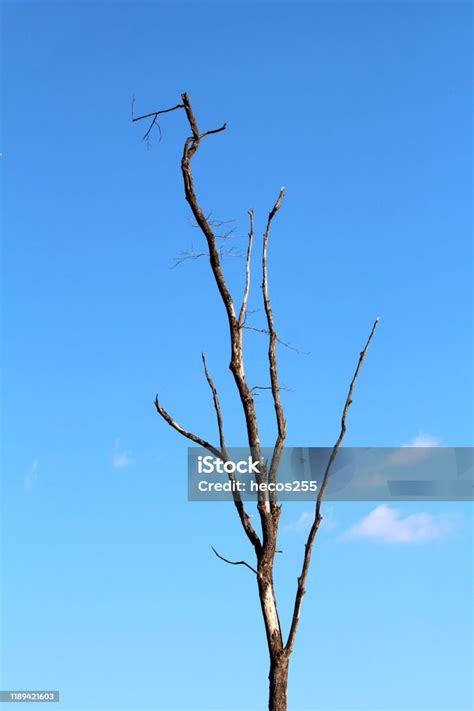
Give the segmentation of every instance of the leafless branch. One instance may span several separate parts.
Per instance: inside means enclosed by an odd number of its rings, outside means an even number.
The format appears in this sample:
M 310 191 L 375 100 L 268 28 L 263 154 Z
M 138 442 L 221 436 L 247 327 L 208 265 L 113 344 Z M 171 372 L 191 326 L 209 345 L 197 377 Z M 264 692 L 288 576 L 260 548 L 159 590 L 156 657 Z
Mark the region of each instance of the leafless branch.
M 207 221 L 211 227 L 222 227 L 222 226 L 235 223 L 235 219 L 224 220 L 222 219 L 213 218 L 213 213 L 211 209 L 205 216 Z M 195 228 L 200 229 L 200 226 L 194 221 L 190 218 L 188 218 L 188 222 Z M 235 227 L 229 231 L 229 234 L 235 231 Z
M 224 123 L 222 126 L 216 129 L 208 130 L 200 134 L 199 137 L 200 139 L 206 136 L 224 131 L 227 127 L 227 123 Z
M 142 139 L 148 143 L 152 131 L 155 125 L 158 128 L 160 140 L 162 135 L 160 126 L 157 122 L 157 117 L 161 114 L 167 113 L 176 110 L 180 108 L 184 108 L 184 104 L 178 104 L 173 107 L 166 109 L 161 110 L 136 117 L 134 117 L 134 109 L 135 97 L 133 97 L 132 104 L 132 122 L 143 120 L 149 118 L 153 118 L 148 128 Z
M 227 459 L 227 454 L 218 449 L 205 440 L 191 432 L 186 430 L 179 424 L 174 419 L 161 405 L 157 395 L 154 402 L 157 411 L 166 422 L 181 435 L 209 451 L 217 457 L 224 461 Z M 242 526 L 249 540 L 252 544 L 258 557 L 261 550 L 261 543 L 258 535 L 251 523 L 250 518 L 245 509 L 239 492 L 233 490 L 232 493 L 234 504 L 238 513 Z
M 298 624 L 302 600 L 305 593 L 305 584 L 309 568 L 312 550 L 315 537 L 320 525 L 322 518 L 320 511 L 323 497 L 329 478 L 330 472 L 340 446 L 344 438 L 346 431 L 346 419 L 349 408 L 352 403 L 352 395 L 354 387 L 372 339 L 379 321 L 378 317 L 374 322 L 371 331 L 364 347 L 359 355 L 359 359 L 351 382 L 343 409 L 341 419 L 341 427 L 339 435 L 333 447 L 323 476 L 315 507 L 315 516 L 306 542 L 301 573 L 297 582 L 297 588 L 291 626 L 285 649 L 288 654 L 291 653 Z
M 203 365 L 206 379 L 211 390 L 213 399 L 214 407 L 216 415 L 219 433 L 220 446 L 220 450 L 227 459 L 224 434 L 222 414 L 217 390 L 209 373 L 204 352 L 203 351 L 202 356 Z
M 272 386 L 260 386 L 256 385 L 251 388 L 251 392 L 258 390 L 272 390 Z M 278 388 L 280 391 L 293 392 L 293 390 L 283 385 L 279 385 Z
M 221 233 L 214 233 L 215 238 L 220 240 L 223 242 L 227 241 L 230 237 L 234 235 L 236 231 L 235 226 Z M 231 221 L 223 222 L 225 221 L 212 220 L 207 217 L 206 218 L 212 228 L 221 227 Z M 197 225 L 194 221 L 190 219 L 189 222 L 193 228 L 200 229 L 199 225 Z
M 200 227 L 207 242 L 211 269 L 227 314 L 231 348 L 230 368 L 237 388 L 244 415 L 249 446 L 252 457 L 259 465 L 258 482 L 265 481 L 267 473 L 263 460 L 254 400 L 245 377 L 242 338 L 243 332 L 239 324 L 232 297 L 227 286 L 222 270 L 214 233 L 205 217 L 196 195 L 191 167 L 191 161 L 199 146 L 201 137 L 188 96 L 184 93 L 182 99 L 192 134 L 185 142 L 181 164 L 186 199 L 197 222 Z M 275 656 L 281 652 L 283 645 L 273 581 L 273 561 L 275 553 L 279 511 L 279 507 L 269 505 L 267 495 L 259 487 L 257 504 L 262 530 L 262 542 L 257 538 L 255 545 L 258 563 L 257 581 L 270 653 Z
M 157 394 L 154 401 L 154 404 L 157 411 L 161 416 L 169 425 L 183 436 L 209 451 L 217 457 L 223 459 L 223 453 L 217 448 L 202 438 L 189 431 L 188 431 L 179 424 L 174 419 L 162 406 L 159 401 Z
M 181 95 L 182 102 L 171 108 L 148 113 L 137 117 L 133 117 L 133 121 L 137 121 L 152 118 L 151 130 L 155 124 L 155 120 L 158 115 L 179 109 L 184 108 L 192 135 L 185 139 L 181 163 L 181 169 L 186 199 L 196 222 L 206 239 L 211 270 L 226 311 L 229 327 L 231 347 L 231 360 L 229 366 L 233 374 L 244 413 L 247 429 L 249 443 L 252 454 L 257 460 L 261 461 L 260 443 L 254 402 L 244 375 L 241 331 L 238 327 L 238 322 L 232 297 L 226 283 L 221 264 L 221 255 L 216 243 L 216 236 L 197 199 L 191 167 L 191 161 L 198 148 L 203 137 L 222 132 L 227 125 L 200 133 L 187 93 Z M 246 512 L 238 492 L 233 492 L 234 501 L 245 533 L 254 547 L 257 557 L 261 556 L 262 544 L 258 535 L 254 529 Z M 159 414 L 177 431 L 184 436 L 222 458 L 218 449 L 193 433 L 186 430 L 173 419 L 156 398 L 155 406 Z M 261 510 L 261 516 L 263 535 L 268 537 L 271 522 L 265 512 Z
M 304 355 L 309 355 L 309 353 L 300 349 L 289 341 L 284 341 L 277 336 L 277 343 L 282 346 L 294 351 L 299 354 Z M 248 325 L 244 323 L 242 327 L 245 329 L 268 335 L 270 334 L 269 330 L 265 328 L 261 328 Z M 249 310 L 247 313 L 248 314 L 252 313 Z
M 208 257 L 210 253 L 202 251 L 195 251 L 191 249 L 190 251 L 184 251 L 179 253 L 174 259 L 174 261 L 170 268 L 174 269 L 179 266 L 184 262 L 190 260 L 196 260 L 202 257 Z
M 206 218 L 211 226 L 216 227 L 221 227 L 228 224 L 233 224 L 235 223 L 235 219 L 231 219 L 225 220 L 221 219 L 213 218 L 213 214 L 211 210 L 206 217 Z
M 269 480 L 274 481 L 279 464 L 286 435 L 286 424 L 280 394 L 280 390 L 278 382 L 278 375 L 276 349 L 278 338 L 275 329 L 272 309 L 268 289 L 268 278 L 267 265 L 268 243 L 272 221 L 280 207 L 286 190 L 282 187 L 275 203 L 269 214 L 263 239 L 262 260 L 262 291 L 264 306 L 267 322 L 269 339 L 268 352 L 269 367 L 272 395 L 273 399 L 278 432 L 272 456 L 269 473 Z
M 216 284 L 226 311 L 229 327 L 231 350 L 231 358 L 229 366 L 235 381 L 244 414 L 250 451 L 255 460 L 260 462 L 261 476 L 265 476 L 263 469 L 259 433 L 254 401 L 246 380 L 244 370 L 242 339 L 242 332 L 239 326 L 232 297 L 227 286 L 221 265 L 219 253 L 216 244 L 216 239 L 211 226 L 205 216 L 196 195 L 191 167 L 191 161 L 199 146 L 202 135 L 199 130 L 196 119 L 187 94 L 183 92 L 182 99 L 192 135 L 185 140 L 181 165 L 186 199 L 208 245 L 210 265 Z M 274 529 L 273 522 L 266 505 L 266 496 L 259 491 L 258 498 L 258 506 L 262 527 L 264 542 L 273 538 Z M 220 128 L 217 132 L 224 129 L 225 125 Z
M 197 251 L 192 248 L 188 251 L 183 251 L 178 254 L 170 268 L 174 269 L 179 266 L 184 262 L 190 260 L 196 260 L 202 257 L 209 257 L 209 252 L 201 251 Z M 241 251 L 234 247 L 228 248 L 230 249 L 219 248 L 218 253 L 220 258 L 234 258 L 241 259 L 243 255 Z
M 150 140 L 151 133 L 152 131 L 155 124 L 157 128 L 159 133 L 159 143 L 162 139 L 162 133 L 160 125 L 157 122 L 157 117 L 155 116 L 152 121 L 148 129 L 144 135 L 142 140 L 144 140 L 147 144 L 149 148 Z
M 235 234 L 235 228 L 233 228 L 221 233 L 217 233 L 215 234 L 216 238 L 224 242 L 226 241 Z
M 244 323 L 246 315 L 250 286 L 250 264 L 254 232 L 254 213 L 252 209 L 248 209 L 248 214 L 250 223 L 248 237 L 248 244 L 246 258 L 246 279 L 244 293 L 238 320 L 239 327 L 241 327 Z
M 223 561 L 231 565 L 243 565 L 249 569 L 256 575 L 258 575 L 257 570 L 251 566 L 251 565 L 244 561 L 243 560 L 239 561 L 231 561 L 227 559 L 218 553 L 216 549 L 212 546 L 211 547 L 216 556 Z
M 157 116 L 161 114 L 167 113 L 181 108 L 184 108 L 184 104 L 179 103 L 174 106 L 170 108 L 148 113 L 137 117 L 133 116 L 132 112 L 132 121 L 134 122 Z M 133 102 L 134 105 L 134 99 Z

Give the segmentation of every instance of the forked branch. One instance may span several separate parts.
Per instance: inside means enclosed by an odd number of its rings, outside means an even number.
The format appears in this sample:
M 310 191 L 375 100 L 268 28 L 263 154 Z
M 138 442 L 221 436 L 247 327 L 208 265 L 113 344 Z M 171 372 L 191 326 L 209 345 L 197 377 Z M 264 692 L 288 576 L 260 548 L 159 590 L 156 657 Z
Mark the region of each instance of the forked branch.
M 178 104 L 173 107 L 166 109 L 161 110 L 136 117 L 134 117 L 133 112 L 133 102 L 132 105 L 132 122 L 143 120 L 148 118 L 152 118 L 150 125 L 142 139 L 148 143 L 149 138 L 152 131 L 155 126 L 158 128 L 161 138 L 161 131 L 159 126 L 157 122 L 157 117 L 161 114 L 167 113 L 181 108 L 185 108 L 183 104 Z

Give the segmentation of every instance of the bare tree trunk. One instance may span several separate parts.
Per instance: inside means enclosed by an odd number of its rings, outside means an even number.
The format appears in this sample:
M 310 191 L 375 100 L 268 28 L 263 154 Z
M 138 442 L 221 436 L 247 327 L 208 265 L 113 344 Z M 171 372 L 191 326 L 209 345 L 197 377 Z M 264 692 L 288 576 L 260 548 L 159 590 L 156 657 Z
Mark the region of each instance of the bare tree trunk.
M 288 674 L 289 658 L 285 653 L 271 660 L 269 676 L 269 711 L 287 711 L 287 690 Z
M 289 652 L 285 649 L 279 617 L 273 579 L 273 569 L 276 539 L 276 529 L 280 512 L 280 507 L 272 505 L 272 510 L 275 527 L 275 536 L 266 542 L 259 561 L 257 576 L 259 595 L 267 640 L 270 660 L 269 683 L 269 711 L 287 711 L 287 688 L 288 678 Z

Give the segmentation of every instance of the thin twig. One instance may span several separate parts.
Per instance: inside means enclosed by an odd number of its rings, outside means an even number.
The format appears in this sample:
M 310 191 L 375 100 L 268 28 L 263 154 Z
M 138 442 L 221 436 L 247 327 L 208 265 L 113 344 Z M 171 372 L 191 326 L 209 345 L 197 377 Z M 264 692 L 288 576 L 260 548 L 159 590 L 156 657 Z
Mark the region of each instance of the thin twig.
M 174 269 L 179 266 L 184 262 L 190 260 L 196 260 L 203 257 L 209 257 L 209 252 L 201 251 L 195 251 L 192 246 L 190 251 L 183 251 L 178 254 L 170 268 Z M 220 258 L 235 258 L 240 259 L 243 257 L 242 252 L 235 247 L 228 248 L 230 249 L 219 248 L 218 251 Z
M 294 351 L 301 355 L 309 355 L 309 352 L 300 349 L 289 341 L 284 341 L 277 336 L 277 343 L 282 346 Z M 269 330 L 265 328 L 261 328 L 248 325 L 244 323 L 242 326 L 242 328 L 264 334 L 269 335 Z
M 179 103 L 174 106 L 170 108 L 148 113 L 134 118 L 132 113 L 132 122 L 140 121 L 147 118 L 154 117 L 158 116 L 158 115 L 170 112 L 180 108 L 184 108 L 184 104 Z M 133 102 L 136 100 L 134 98 Z
M 149 139 L 154 126 L 158 127 L 159 135 L 159 139 L 161 142 L 162 134 L 161 129 L 157 121 L 157 117 L 162 114 L 170 112 L 181 108 L 185 108 L 183 104 L 178 104 L 173 107 L 166 109 L 160 110 L 136 117 L 135 118 L 133 114 L 135 101 L 135 97 L 133 97 L 132 104 L 132 122 L 138 121 L 153 117 L 152 121 L 150 125 L 144 135 L 143 139 L 149 146 Z
M 216 556 L 223 561 L 231 565 L 243 565 L 249 569 L 256 575 L 258 575 L 257 570 L 245 561 L 241 560 L 242 561 L 232 561 L 227 559 L 218 553 L 216 549 L 212 546 L 211 547 Z
M 169 268 L 174 269 L 179 266 L 184 262 L 188 260 L 196 260 L 202 257 L 209 256 L 208 252 L 186 251 L 188 252 L 183 252 L 179 253 L 177 257 L 174 258 L 174 263 Z
M 227 123 L 224 123 L 222 126 L 216 129 L 208 130 L 200 134 L 199 137 L 200 139 L 206 136 L 224 131 L 227 127 Z
M 148 129 L 144 135 L 142 140 L 144 140 L 148 145 L 149 147 L 149 141 L 152 129 L 156 125 L 158 129 L 159 133 L 159 141 L 161 141 L 162 137 L 162 133 L 160 125 L 157 122 L 157 117 L 155 116 L 152 121 Z
M 256 390 L 272 390 L 272 386 L 260 386 L 256 385 L 251 388 L 252 392 Z M 295 392 L 293 390 L 283 385 L 279 385 L 278 388 L 280 391 L 293 392 Z

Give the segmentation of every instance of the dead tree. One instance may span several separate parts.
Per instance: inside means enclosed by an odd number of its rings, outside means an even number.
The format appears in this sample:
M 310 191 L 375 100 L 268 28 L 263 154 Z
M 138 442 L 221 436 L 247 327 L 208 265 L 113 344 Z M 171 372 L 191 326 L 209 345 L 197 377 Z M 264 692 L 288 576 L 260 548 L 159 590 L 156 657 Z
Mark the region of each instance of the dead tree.
M 251 260 L 254 237 L 254 213 L 249 209 L 249 229 L 245 265 L 245 279 L 242 297 L 239 304 L 235 303 L 225 278 L 213 223 L 205 214 L 197 197 L 191 165 L 194 156 L 204 138 L 225 131 L 226 123 L 218 128 L 201 132 L 187 94 L 183 92 L 180 103 L 170 108 L 154 111 L 141 116 L 132 116 L 133 121 L 150 120 L 144 139 L 148 140 L 161 114 L 179 110 L 184 111 L 191 134 L 185 140 L 181 163 L 181 169 L 186 200 L 205 241 L 212 274 L 225 310 L 229 330 L 230 350 L 229 367 L 234 379 L 245 422 L 248 442 L 253 461 L 258 461 L 258 482 L 275 482 L 286 435 L 286 423 L 281 399 L 277 363 L 277 345 L 279 341 L 275 327 L 268 285 L 267 260 L 268 246 L 272 223 L 281 206 L 285 192 L 282 187 L 275 203 L 269 212 L 263 236 L 261 258 L 261 288 L 267 328 L 262 329 L 268 338 L 268 369 L 275 416 L 277 433 L 270 462 L 263 459 L 253 389 L 249 387 L 245 374 L 243 338 L 250 290 Z M 346 417 L 352 401 L 353 390 L 378 322 L 377 318 L 359 357 L 342 411 L 340 433 L 334 445 L 322 478 L 315 504 L 314 516 L 305 547 L 300 575 L 297 580 L 292 618 L 289 633 L 285 636 L 280 624 L 273 575 L 281 507 L 275 494 L 259 491 L 257 503 L 260 531 L 255 530 L 238 490 L 232 492 L 234 504 L 242 526 L 255 555 L 255 565 L 242 561 L 229 561 L 214 550 L 218 557 L 230 564 L 247 566 L 255 576 L 269 652 L 269 711 L 286 711 L 289 660 L 295 641 L 314 541 L 322 520 L 321 505 L 331 469 L 346 431 Z M 204 448 L 225 462 L 229 460 L 224 433 L 223 418 L 217 391 L 203 355 L 204 374 L 211 391 L 217 422 L 219 444 L 212 444 L 196 434 L 186 429 L 163 407 L 157 396 L 154 402 L 158 414 L 176 431 L 192 442 Z

